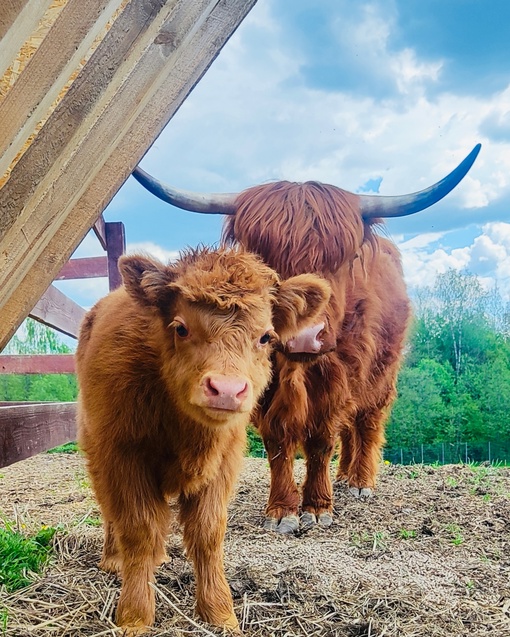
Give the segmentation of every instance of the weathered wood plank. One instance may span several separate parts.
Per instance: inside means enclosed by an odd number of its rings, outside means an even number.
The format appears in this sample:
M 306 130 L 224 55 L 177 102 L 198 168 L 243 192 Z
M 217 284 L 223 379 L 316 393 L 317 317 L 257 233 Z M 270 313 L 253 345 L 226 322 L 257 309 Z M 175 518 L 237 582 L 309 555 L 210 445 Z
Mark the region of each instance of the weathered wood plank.
M 0 105 L 0 175 L 4 174 L 15 157 L 22 149 L 37 123 L 46 116 L 48 111 L 60 94 L 73 73 L 80 68 L 81 61 L 88 53 L 94 41 L 118 9 L 123 0 L 69 0 L 54 24 L 49 34 L 44 39 L 26 68 Z
M 50 354 L 48 355 L 0 355 L 0 374 L 71 374 L 75 373 L 74 354 Z
M 4 37 L 8 31 L 13 25 L 18 16 L 22 11 L 28 2 L 28 0 L 4 0 L 0 6 L 0 38 Z
M 101 245 L 104 250 L 106 250 L 106 236 L 105 221 L 103 215 L 101 214 L 94 224 L 92 228 Z
M 1 0 L 0 7 L 0 78 L 14 60 L 23 43 L 27 40 L 34 30 L 47 9 L 51 4 L 52 0 Z
M 118 268 L 118 259 L 124 254 L 126 247 L 124 223 L 120 222 L 108 222 L 106 225 L 107 251 L 108 267 L 109 289 L 111 291 L 122 285 L 122 278 Z
M 166 5 L 153 16 L 147 16 L 148 7 L 155 11 L 155 0 L 132 0 L 115 23 L 63 100 L 14 169 L 10 180 L 0 192 L 0 206 L 4 236 L 0 243 L 0 255 L 4 257 L 3 305 L 1 309 L 4 322 L 0 327 L 0 348 L 4 344 L 24 316 L 39 291 L 60 269 L 124 180 L 196 83 L 256 0 L 224 0 L 220 2 L 201 0 L 192 3 L 176 0 L 171 6 Z M 37 224 L 28 223 L 28 219 L 37 219 Z M 123 24 L 126 12 L 131 14 Z
M 76 440 L 76 403 L 33 403 L 31 404 L 0 407 L 0 467 L 4 467 L 65 443 Z
M 44 324 L 72 337 L 77 338 L 81 322 L 85 314 L 85 310 L 69 298 L 54 286 L 50 286 L 29 314 L 33 318 Z
M 66 263 L 54 280 L 84 279 L 86 278 L 107 277 L 108 275 L 108 260 L 106 256 L 100 256 L 96 257 L 91 257 L 72 259 Z

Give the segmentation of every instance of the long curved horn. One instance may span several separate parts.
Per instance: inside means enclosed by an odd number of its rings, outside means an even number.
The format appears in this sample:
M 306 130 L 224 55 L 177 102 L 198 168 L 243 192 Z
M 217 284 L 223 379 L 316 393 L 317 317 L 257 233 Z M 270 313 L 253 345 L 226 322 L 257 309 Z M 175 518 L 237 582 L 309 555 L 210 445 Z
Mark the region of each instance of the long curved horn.
M 139 167 L 136 167 L 132 174 L 147 190 L 160 199 L 177 207 L 190 211 L 202 213 L 231 215 L 235 214 L 235 210 L 234 203 L 238 193 L 222 193 L 204 194 L 173 188 L 162 183 L 150 175 Z
M 357 193 L 361 214 L 364 219 L 398 217 L 410 215 L 420 211 L 436 203 L 448 194 L 465 176 L 474 162 L 481 148 L 481 144 L 477 144 L 469 154 L 453 171 L 440 181 L 426 189 L 410 194 L 398 196 L 365 195 Z M 136 167 L 132 174 L 146 189 L 160 199 L 177 207 L 194 212 L 231 215 L 235 214 L 235 207 L 236 193 L 220 193 L 204 194 L 181 190 L 165 185 L 144 171 L 141 167 Z
M 465 159 L 447 176 L 435 184 L 421 191 L 400 196 L 362 195 L 358 194 L 361 214 L 364 219 L 398 217 L 410 215 L 420 211 L 436 203 L 448 194 L 465 176 L 474 162 L 481 148 L 481 144 L 477 144 Z

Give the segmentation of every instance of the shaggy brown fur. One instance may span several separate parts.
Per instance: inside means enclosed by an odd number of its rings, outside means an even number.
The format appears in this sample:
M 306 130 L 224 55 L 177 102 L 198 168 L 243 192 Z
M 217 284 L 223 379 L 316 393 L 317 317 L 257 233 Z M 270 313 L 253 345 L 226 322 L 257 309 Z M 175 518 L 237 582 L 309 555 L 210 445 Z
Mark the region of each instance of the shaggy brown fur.
M 167 266 L 142 256 L 123 257 L 119 264 L 125 285 L 100 301 L 86 316 L 82 326 L 77 353 L 77 368 L 80 387 L 79 410 L 79 438 L 88 460 L 88 468 L 105 523 L 105 541 L 100 567 L 122 575 L 123 582 L 116 618 L 128 635 L 138 634 L 154 621 L 154 592 L 150 586 L 156 566 L 167 559 L 164 546 L 169 520 L 168 498 L 177 497 L 186 550 L 195 567 L 198 613 L 207 623 L 234 628 L 238 625 L 223 567 L 223 539 L 226 526 L 227 506 L 245 449 L 245 430 L 250 414 L 270 378 L 271 341 L 277 338 L 272 328 L 293 330 L 322 314 L 331 294 L 327 282 L 308 274 L 280 282 L 278 276 L 257 257 L 240 250 L 203 250 L 185 253 L 179 261 Z
M 236 215 L 227 220 L 224 235 L 227 242 L 241 245 L 260 254 L 266 263 L 284 277 L 314 271 L 329 280 L 332 290 L 331 300 L 322 318 L 325 326 L 320 335 L 321 348 L 318 354 L 293 354 L 284 349 L 276 354 L 276 372 L 257 413 L 257 422 L 267 450 L 271 468 L 271 486 L 267 510 L 266 527 L 275 528 L 278 520 L 298 514 L 300 499 L 292 470 L 294 455 L 299 446 L 304 451 L 307 463 L 307 477 L 303 487 L 301 506 L 309 521 L 331 524 L 332 487 L 328 472 L 328 466 L 337 445 L 341 441 L 338 479 L 346 479 L 356 495 L 368 495 L 375 484 L 381 448 L 384 442 L 384 423 L 395 394 L 395 385 L 410 312 L 398 251 L 391 242 L 374 234 L 359 213 L 356 196 L 335 187 L 313 182 L 303 184 L 280 182 L 248 189 L 238 197 Z M 278 530 L 285 532 L 296 527 L 281 525 Z

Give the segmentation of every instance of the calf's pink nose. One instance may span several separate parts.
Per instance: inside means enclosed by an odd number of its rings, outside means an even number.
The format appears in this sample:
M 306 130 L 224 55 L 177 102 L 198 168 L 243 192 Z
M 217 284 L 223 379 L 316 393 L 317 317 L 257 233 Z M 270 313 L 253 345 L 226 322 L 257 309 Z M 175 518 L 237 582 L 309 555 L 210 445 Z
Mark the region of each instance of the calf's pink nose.
M 204 377 L 202 384 L 207 406 L 212 408 L 236 411 L 242 404 L 248 395 L 248 384 L 246 380 L 242 378 L 219 375 L 212 375 Z

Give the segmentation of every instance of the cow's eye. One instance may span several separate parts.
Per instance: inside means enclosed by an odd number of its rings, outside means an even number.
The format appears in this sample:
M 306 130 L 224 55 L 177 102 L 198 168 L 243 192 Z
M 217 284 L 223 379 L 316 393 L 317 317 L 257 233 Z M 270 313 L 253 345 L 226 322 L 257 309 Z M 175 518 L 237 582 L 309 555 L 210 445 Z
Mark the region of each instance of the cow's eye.
M 266 332 L 263 336 L 260 337 L 259 342 L 262 345 L 264 345 L 268 343 L 272 340 L 272 335 L 270 332 Z
M 189 334 L 189 330 L 182 324 L 177 324 L 175 328 L 175 330 L 177 334 L 180 338 L 186 338 Z

